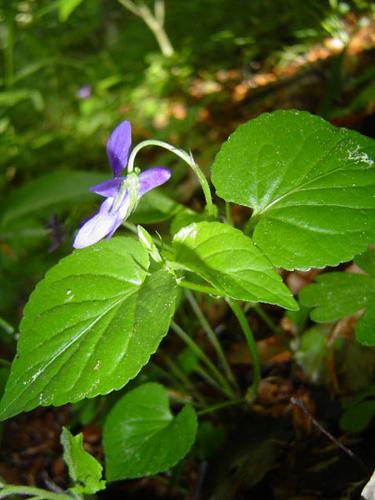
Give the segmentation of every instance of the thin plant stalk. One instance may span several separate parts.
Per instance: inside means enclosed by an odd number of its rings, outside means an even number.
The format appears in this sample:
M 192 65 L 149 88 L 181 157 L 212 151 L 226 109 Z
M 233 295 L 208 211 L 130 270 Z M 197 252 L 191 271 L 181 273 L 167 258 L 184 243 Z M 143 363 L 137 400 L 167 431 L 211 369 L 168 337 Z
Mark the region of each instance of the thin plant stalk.
M 280 328 L 279 328 L 263 309 L 259 304 L 255 304 L 254 303 L 253 308 L 256 313 L 264 322 L 270 329 L 275 335 L 279 335 L 281 332 Z
M 246 404 L 247 402 L 245 398 L 241 398 L 241 399 L 234 400 L 216 404 L 203 409 L 197 412 L 198 416 L 209 414 L 229 407 L 237 406 L 242 404 Z
M 155 140 L 145 140 L 137 145 L 132 151 L 129 158 L 127 170 L 130 174 L 133 171 L 135 158 L 139 151 L 145 147 L 150 146 L 159 146 L 173 153 L 182 159 L 194 172 L 197 176 L 201 185 L 205 198 L 207 211 L 210 216 L 216 216 L 216 210 L 213 204 L 209 184 L 205 176 L 195 161 L 192 155 L 163 141 Z
M 162 367 L 155 363 L 150 362 L 149 365 L 152 366 L 153 370 L 158 373 L 158 375 L 164 377 L 169 381 L 171 381 L 174 386 L 175 386 L 177 390 L 184 391 L 186 388 L 183 384 L 181 380 L 176 376 L 176 374 L 170 372 L 166 369 Z
M 5 320 L 4 318 L 0 317 L 0 328 L 4 330 L 7 334 L 11 335 L 14 333 L 14 329 L 12 325 Z
M 248 390 L 246 395 L 246 399 L 251 400 L 255 397 L 261 378 L 261 368 L 259 356 L 257 350 L 256 342 L 252 331 L 245 315 L 238 303 L 229 299 L 226 299 L 236 317 L 241 327 L 243 333 L 247 342 L 248 347 L 252 358 L 253 364 L 254 375 L 253 376 L 253 382 Z
M 153 34 L 159 46 L 161 53 L 166 57 L 171 57 L 174 53 L 174 49 L 166 31 L 164 26 L 165 24 L 165 5 L 164 0 L 155 0 L 154 8 L 154 12 L 143 2 L 136 3 L 132 0 L 117 0 L 120 4 L 135 15 L 143 20 Z
M 204 352 L 200 347 L 179 325 L 173 321 L 171 324 L 172 329 L 193 351 L 205 364 L 210 371 L 215 380 L 216 384 L 216 388 L 223 392 L 227 397 L 232 398 L 236 397 L 233 391 L 225 378 L 215 366 Z
M 73 496 L 68 494 L 62 493 L 56 493 L 46 490 L 34 487 L 26 486 L 21 486 L 3 485 L 0 490 L 0 499 L 15 495 L 24 496 L 31 496 L 36 499 L 45 500 L 73 500 L 79 498 L 83 498 L 80 496 Z
M 258 222 L 261 215 L 262 214 L 258 213 L 253 212 L 250 218 L 245 225 L 244 230 L 243 230 L 246 235 L 247 233 L 250 237 L 252 235 L 255 229 L 255 227 Z
M 185 294 L 189 303 L 207 336 L 212 345 L 215 350 L 224 370 L 226 376 L 236 389 L 239 392 L 239 388 L 236 379 L 232 370 L 225 356 L 224 352 L 218 339 L 214 331 L 204 315 L 201 310 L 192 292 L 185 290 Z
M 182 287 L 191 290 L 202 293 L 207 294 L 218 297 L 218 291 L 215 289 L 206 285 L 202 285 L 182 279 L 183 280 L 178 280 L 178 284 Z
M 225 201 L 225 217 L 227 224 L 228 224 L 232 226 L 234 225 L 233 222 L 231 212 L 230 202 Z
M 169 357 L 166 356 L 163 358 L 165 363 L 171 371 L 174 376 L 180 381 L 182 385 L 187 391 L 189 393 L 193 395 L 197 401 L 205 406 L 206 404 L 204 397 L 200 393 L 195 387 L 193 383 L 189 379 L 177 364 Z
M 278 339 L 283 346 L 289 347 L 289 343 L 282 330 L 275 323 L 272 319 L 261 306 L 260 304 L 256 303 L 248 303 L 244 308 L 244 314 L 252 308 L 256 314 L 260 317 Z
M 204 370 L 202 366 L 200 365 L 199 365 L 194 368 L 194 372 L 200 376 L 203 379 L 210 385 L 221 392 L 223 392 L 222 388 L 218 384 L 212 376 L 208 374 L 206 370 Z
M 289 347 L 289 343 L 287 339 L 280 328 L 276 325 L 272 319 L 264 310 L 259 304 L 256 304 L 253 306 L 254 310 L 269 328 L 278 339 L 284 347 Z

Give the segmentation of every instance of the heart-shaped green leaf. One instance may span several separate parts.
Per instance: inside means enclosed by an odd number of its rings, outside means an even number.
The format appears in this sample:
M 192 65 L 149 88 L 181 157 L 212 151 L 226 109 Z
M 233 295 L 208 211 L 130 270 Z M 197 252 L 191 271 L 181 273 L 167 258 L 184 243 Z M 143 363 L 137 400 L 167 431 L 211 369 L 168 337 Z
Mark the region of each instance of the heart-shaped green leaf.
M 320 118 L 304 112 L 294 111 L 277 111 L 270 114 L 264 114 L 238 128 L 223 145 L 216 158 L 212 170 L 212 181 L 219 195 L 227 201 L 251 207 L 254 211 L 252 216 L 254 229 L 253 240 L 269 257 L 273 264 L 287 269 L 332 266 L 351 259 L 375 240 L 375 141 L 353 131 L 337 128 Z
M 167 271 L 161 270 L 147 276 L 148 255 L 138 241 L 128 238 L 115 238 L 73 253 L 51 269 L 37 286 L 25 308 L 17 354 L 0 408 L 0 418 L 4 419 L 37 406 L 59 405 L 106 393 L 120 388 L 136 375 L 147 362 L 168 330 L 170 320 L 174 310 L 177 286 L 174 279 Z
M 156 383 L 147 383 L 131 391 L 118 401 L 107 417 L 104 427 L 103 441 L 106 461 L 106 477 L 110 481 L 133 478 L 152 475 L 169 469 L 175 465 L 188 453 L 194 442 L 197 429 L 197 420 L 195 411 L 191 405 L 185 406 L 175 418 L 170 412 L 167 392 L 164 387 Z
M 218 294 L 240 300 L 277 304 L 288 309 L 299 309 L 290 291 L 283 283 L 279 275 L 274 271 L 271 263 L 253 243 L 250 239 L 239 230 L 228 225 L 215 222 L 201 222 L 192 224 L 180 230 L 173 239 L 173 246 L 175 250 L 175 260 L 180 266 L 196 273 L 209 282 L 217 289 Z
M 367 310 L 357 323 L 355 328 L 357 340 L 366 345 L 375 346 L 375 250 L 371 249 L 355 259 L 357 265 L 369 273 L 368 275 L 345 272 L 333 272 L 320 275 L 316 278 L 316 282 L 302 289 L 299 296 L 301 303 L 308 307 L 315 307 L 310 316 L 315 322 L 327 322 L 334 321 L 351 315 L 362 309 Z

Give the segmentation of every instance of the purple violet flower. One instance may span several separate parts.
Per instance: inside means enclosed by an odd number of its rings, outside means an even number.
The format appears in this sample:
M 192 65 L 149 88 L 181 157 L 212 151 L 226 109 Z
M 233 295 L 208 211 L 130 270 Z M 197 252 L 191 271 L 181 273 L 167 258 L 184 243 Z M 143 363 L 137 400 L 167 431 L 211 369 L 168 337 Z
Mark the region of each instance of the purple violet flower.
M 140 199 L 144 194 L 168 181 L 172 174 L 168 169 L 161 167 L 153 167 L 140 173 L 132 172 L 124 177 L 119 176 L 127 165 L 131 144 L 131 126 L 129 121 L 123 121 L 113 131 L 106 145 L 107 153 L 114 177 L 109 180 L 90 188 L 91 191 L 106 198 L 96 215 L 85 222 L 78 232 L 73 243 L 73 248 L 81 248 L 92 245 L 106 236 L 108 240 L 127 217 L 134 211 Z
M 91 85 L 87 84 L 79 88 L 76 94 L 76 97 L 79 99 L 85 100 L 90 98 L 92 93 L 92 89 Z

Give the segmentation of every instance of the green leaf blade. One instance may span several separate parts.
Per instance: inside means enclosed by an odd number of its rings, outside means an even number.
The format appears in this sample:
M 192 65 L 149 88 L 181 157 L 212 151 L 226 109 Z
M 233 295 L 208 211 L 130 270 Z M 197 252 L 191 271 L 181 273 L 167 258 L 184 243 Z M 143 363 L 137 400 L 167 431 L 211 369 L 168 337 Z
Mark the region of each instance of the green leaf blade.
M 59 5 L 58 3 L 59 20 L 62 22 L 66 22 L 74 11 L 78 8 L 78 6 L 84 1 L 82 0 L 60 0 Z
M 240 231 L 228 225 L 215 222 L 201 222 L 192 224 L 180 230 L 173 239 L 173 245 L 176 251 L 175 259 L 177 263 L 186 269 L 195 272 L 214 286 L 220 294 L 240 300 L 255 302 L 265 302 L 279 305 L 288 309 L 294 309 L 298 308 L 289 289 L 283 284 L 279 275 L 273 270 L 273 266 L 257 247 Z
M 75 252 L 52 269 L 35 289 L 25 310 L 18 349 L 18 355 L 13 363 L 6 391 L 0 407 L 0 418 L 7 418 L 22 411 L 27 411 L 37 406 L 59 405 L 118 390 L 137 374 L 156 350 L 161 340 L 168 331 L 170 319 L 173 313 L 177 286 L 172 276 L 163 269 L 147 276 L 148 255 L 138 241 L 128 238 L 114 238 L 109 241 Z
M 13 191 L 1 204 L 0 229 L 4 231 L 12 227 L 12 225 L 31 215 L 38 215 L 41 213 L 50 213 L 51 210 L 63 205 L 67 206 L 76 200 L 82 201 L 82 199 L 94 199 L 92 193 L 89 192 L 89 187 L 105 180 L 106 176 L 99 173 L 80 171 L 59 171 L 52 174 L 47 174 L 33 180 Z
M 368 346 L 375 346 L 375 292 L 374 297 L 372 302 L 366 311 L 357 323 L 355 328 L 357 341 L 362 344 Z
M 317 277 L 315 283 L 309 285 L 301 290 L 299 297 L 302 305 L 313 308 L 310 317 L 317 322 L 329 322 L 338 320 L 352 315 L 358 311 L 365 309 L 364 313 L 357 322 L 355 328 L 357 340 L 364 345 L 375 346 L 375 249 L 370 249 L 355 259 L 356 264 L 368 271 L 369 275 L 346 272 L 333 272 L 323 274 Z
M 185 406 L 174 418 L 169 409 L 168 396 L 165 387 L 155 383 L 147 383 L 127 393 L 113 408 L 107 418 L 104 428 L 103 441 L 106 459 L 106 474 L 109 481 L 134 478 L 151 475 L 167 470 L 174 466 L 187 454 L 194 442 L 197 429 L 197 420 L 195 412 L 191 405 Z
M 357 404 L 349 407 L 340 418 L 340 428 L 346 432 L 359 433 L 363 431 L 371 422 L 374 417 L 375 413 L 375 400 L 364 400 Z
M 105 489 L 105 481 L 101 479 L 102 475 L 103 467 L 93 456 L 86 452 L 83 446 L 83 433 L 74 436 L 65 428 L 63 428 L 60 439 L 62 445 L 64 450 L 64 460 L 68 467 L 70 477 L 76 485 L 68 489 L 74 493 L 79 494 L 93 494 L 101 490 Z
M 352 273 L 336 272 L 324 274 L 317 277 L 315 283 L 308 286 L 302 289 L 299 296 L 302 304 L 307 307 L 315 307 L 314 311 L 310 315 L 313 320 L 317 322 L 331 322 L 353 314 L 360 309 L 368 306 L 368 296 L 373 287 L 367 276 Z
M 292 111 L 277 111 L 270 114 L 265 114 L 239 127 L 222 147 L 215 160 L 212 170 L 212 179 L 218 194 L 226 200 L 253 208 L 256 224 L 253 236 L 254 241 L 269 257 L 273 264 L 287 269 L 332 266 L 351 259 L 366 248 L 375 238 L 375 142 L 353 131 L 336 128 L 320 118 L 304 112 Z

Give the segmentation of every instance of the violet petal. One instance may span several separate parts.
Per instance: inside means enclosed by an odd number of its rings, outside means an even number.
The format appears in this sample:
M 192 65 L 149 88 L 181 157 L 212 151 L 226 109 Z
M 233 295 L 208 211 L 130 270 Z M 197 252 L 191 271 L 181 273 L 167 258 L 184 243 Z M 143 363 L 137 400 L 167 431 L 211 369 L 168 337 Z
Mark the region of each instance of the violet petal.
M 125 194 L 122 200 L 120 205 L 116 211 L 117 217 L 111 230 L 107 236 L 105 238 L 110 239 L 114 233 L 122 223 L 123 221 L 127 219 L 130 214 L 129 211 L 129 203 L 128 194 L 126 191 Z
M 122 223 L 124 219 L 117 213 L 117 217 L 110 232 L 107 234 L 106 239 L 110 239 Z
M 114 198 L 118 195 L 118 191 L 124 178 L 118 177 L 117 178 L 111 179 L 99 184 L 92 187 L 90 187 L 90 191 L 105 197 L 110 197 Z
M 80 99 L 86 99 L 90 98 L 92 93 L 92 89 L 91 85 L 87 84 L 79 88 L 76 94 L 76 96 Z
M 107 198 L 102 204 L 98 213 L 88 220 L 79 230 L 75 238 L 73 245 L 74 248 L 83 248 L 92 245 L 100 240 L 110 233 L 112 233 L 112 231 L 118 222 L 119 215 L 117 211 L 113 212 L 110 211 L 113 203 L 113 198 Z
M 106 146 L 108 158 L 113 171 L 114 177 L 118 177 L 122 170 L 126 167 L 131 143 L 131 125 L 129 121 L 123 121 L 114 129 L 109 138 Z
M 167 169 L 163 167 L 154 167 L 144 171 L 140 173 L 139 178 L 139 196 L 143 196 L 147 192 L 163 184 L 169 180 L 171 176 L 171 172 Z

